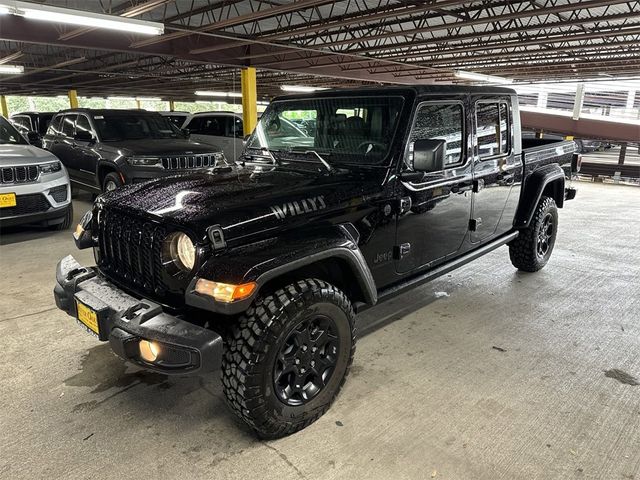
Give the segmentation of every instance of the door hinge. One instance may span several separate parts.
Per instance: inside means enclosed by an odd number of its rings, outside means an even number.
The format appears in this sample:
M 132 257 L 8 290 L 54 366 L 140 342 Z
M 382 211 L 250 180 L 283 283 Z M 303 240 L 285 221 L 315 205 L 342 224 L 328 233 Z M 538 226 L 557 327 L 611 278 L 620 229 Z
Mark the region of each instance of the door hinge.
M 478 218 L 469 220 L 469 230 L 472 231 L 477 231 L 478 229 L 482 224 L 482 220 L 479 216 Z
M 404 244 L 394 246 L 393 250 L 394 254 L 394 259 L 398 260 L 402 258 L 410 253 L 411 244 L 409 243 L 402 243 Z

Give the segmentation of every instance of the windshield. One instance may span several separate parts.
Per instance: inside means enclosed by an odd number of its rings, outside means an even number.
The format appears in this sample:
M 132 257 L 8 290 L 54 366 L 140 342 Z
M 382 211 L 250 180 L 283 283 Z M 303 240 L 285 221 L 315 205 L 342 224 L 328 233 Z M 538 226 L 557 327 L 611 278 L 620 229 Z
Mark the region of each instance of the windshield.
M 129 114 L 110 113 L 101 115 L 94 115 L 94 121 L 102 142 L 129 140 L 146 139 L 154 139 L 185 138 L 184 134 L 167 118 L 160 115 L 148 114 L 139 114 L 141 115 Z
M 28 143 L 8 121 L 2 117 L 0 117 L 0 144 L 26 144 Z
M 248 149 L 267 149 L 273 152 L 315 152 L 321 155 L 331 164 L 340 163 L 378 164 L 387 156 L 393 139 L 403 103 L 403 97 L 384 97 L 350 97 L 305 99 L 276 101 L 265 111 L 248 143 Z

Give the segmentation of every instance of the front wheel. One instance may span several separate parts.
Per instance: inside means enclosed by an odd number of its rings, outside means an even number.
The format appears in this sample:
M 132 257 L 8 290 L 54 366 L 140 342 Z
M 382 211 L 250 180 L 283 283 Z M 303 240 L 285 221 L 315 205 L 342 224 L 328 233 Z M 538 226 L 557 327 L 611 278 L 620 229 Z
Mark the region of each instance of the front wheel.
M 307 427 L 326 412 L 338 394 L 348 374 L 355 350 L 355 315 L 351 304 L 344 293 L 332 285 L 318 279 L 306 279 L 286 286 L 263 298 L 258 299 L 233 329 L 225 348 L 222 367 L 223 390 L 230 408 L 263 438 L 280 438 Z
M 103 192 L 107 192 L 112 191 L 119 187 L 123 185 L 123 183 L 119 175 L 115 172 L 111 172 L 106 175 L 104 179 L 102 188 Z
M 512 264 L 521 271 L 534 272 L 543 268 L 551 256 L 555 243 L 558 225 L 558 211 L 554 200 L 549 197 L 542 197 L 527 228 L 521 230 L 518 237 L 509 244 L 509 253 Z

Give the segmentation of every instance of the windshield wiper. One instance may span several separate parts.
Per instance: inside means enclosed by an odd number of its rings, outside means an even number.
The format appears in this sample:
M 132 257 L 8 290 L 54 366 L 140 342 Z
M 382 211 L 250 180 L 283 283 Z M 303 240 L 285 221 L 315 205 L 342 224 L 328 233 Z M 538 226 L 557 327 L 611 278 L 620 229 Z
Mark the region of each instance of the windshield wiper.
M 266 147 L 248 147 L 247 150 L 257 150 L 261 152 L 262 156 L 270 158 L 272 162 L 274 165 L 282 163 L 273 154 L 273 152 L 279 153 L 279 150 L 276 150 L 270 149 Z M 250 154 L 242 155 L 252 157 L 252 155 Z
M 296 147 L 292 147 L 289 151 L 292 153 L 304 154 L 306 155 L 311 154 L 315 155 L 318 160 L 322 163 L 324 167 L 326 167 L 328 171 L 333 171 L 334 169 L 328 161 L 319 153 L 315 150 L 306 148 L 298 150 Z

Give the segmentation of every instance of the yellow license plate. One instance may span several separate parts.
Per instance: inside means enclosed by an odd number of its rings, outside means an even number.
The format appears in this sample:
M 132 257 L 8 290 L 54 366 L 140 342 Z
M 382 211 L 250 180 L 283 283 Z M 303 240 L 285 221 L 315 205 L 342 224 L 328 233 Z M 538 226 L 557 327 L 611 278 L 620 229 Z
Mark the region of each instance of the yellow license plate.
M 80 302 L 81 301 L 76 300 L 77 308 L 77 314 L 78 320 L 86 326 L 92 331 L 97 334 L 99 334 L 98 320 L 97 313 L 89 307 Z
M 3 194 L 0 194 L 0 208 L 16 207 L 16 194 L 14 193 L 7 193 Z

